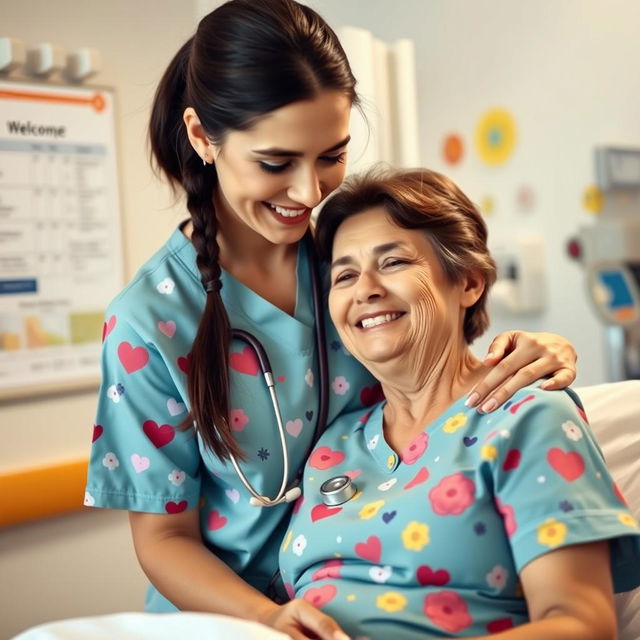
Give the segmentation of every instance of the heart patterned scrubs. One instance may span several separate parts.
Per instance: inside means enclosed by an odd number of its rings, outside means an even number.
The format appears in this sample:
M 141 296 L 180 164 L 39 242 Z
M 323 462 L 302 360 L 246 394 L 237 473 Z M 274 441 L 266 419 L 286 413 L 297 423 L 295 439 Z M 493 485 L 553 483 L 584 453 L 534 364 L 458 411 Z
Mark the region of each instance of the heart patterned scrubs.
M 187 379 L 191 347 L 205 303 L 194 247 L 178 229 L 163 248 L 149 260 L 107 310 L 103 334 L 102 377 L 85 500 L 85 505 L 164 514 L 199 508 L 202 536 L 206 545 L 248 583 L 264 592 L 277 568 L 277 549 L 290 520 L 291 504 L 261 509 L 249 505 L 249 496 L 230 463 L 222 463 L 203 447 L 193 428 L 180 429 L 189 411 Z M 319 388 L 309 256 L 305 244 L 300 242 L 297 269 L 297 300 L 294 316 L 288 315 L 223 271 L 221 293 L 232 327 L 250 332 L 263 344 L 272 365 L 289 450 L 290 480 L 294 479 L 308 452 L 317 417 Z M 255 354 L 244 342 L 234 340 L 230 348 L 231 427 L 247 461 L 239 463 L 252 484 L 260 494 L 275 496 L 282 481 L 283 463 L 276 418 Z M 379 391 L 366 371 L 343 349 L 326 314 L 329 367 L 329 421 L 341 413 L 379 400 Z M 171 611 L 176 609 L 151 587 L 146 607 L 148 611 Z
M 543 391 L 532 385 L 518 392 L 512 400 L 494 413 L 482 415 L 459 400 L 418 435 L 399 455 L 386 443 L 382 429 L 383 403 L 371 411 L 339 416 L 317 443 L 305 469 L 303 491 L 281 549 L 280 560 L 283 579 L 291 595 L 304 598 L 335 618 L 352 638 L 378 640 L 423 640 L 427 638 L 481 636 L 502 631 L 527 622 L 527 607 L 518 578 L 519 571 L 536 557 L 567 545 L 610 539 L 612 573 L 616 591 L 630 590 L 640 583 L 640 531 L 608 472 L 573 391 Z M 338 474 L 350 476 L 358 489 L 354 498 L 338 506 L 325 506 L 319 490 L 322 483 Z

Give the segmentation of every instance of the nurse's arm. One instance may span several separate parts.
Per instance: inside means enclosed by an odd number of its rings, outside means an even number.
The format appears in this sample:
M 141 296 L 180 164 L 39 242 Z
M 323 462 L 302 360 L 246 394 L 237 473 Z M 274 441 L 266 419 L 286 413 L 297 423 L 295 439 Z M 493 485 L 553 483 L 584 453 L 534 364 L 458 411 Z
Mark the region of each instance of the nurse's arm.
M 130 524 L 136 553 L 142 569 L 155 587 L 178 608 L 182 610 L 216 613 L 260 622 L 289 635 L 295 640 L 306 640 L 317 637 L 323 640 L 342 640 L 345 636 L 335 621 L 304 601 L 295 600 L 284 605 L 277 605 L 234 573 L 226 564 L 205 547 L 201 538 L 198 508 L 176 514 L 156 514 L 136 512 L 129 512 Z
M 533 560 L 519 573 L 528 607 L 531 622 L 500 634 L 500 640 L 610 640 L 617 640 L 617 629 L 610 572 L 609 543 L 605 541 L 570 546 L 555 550 Z

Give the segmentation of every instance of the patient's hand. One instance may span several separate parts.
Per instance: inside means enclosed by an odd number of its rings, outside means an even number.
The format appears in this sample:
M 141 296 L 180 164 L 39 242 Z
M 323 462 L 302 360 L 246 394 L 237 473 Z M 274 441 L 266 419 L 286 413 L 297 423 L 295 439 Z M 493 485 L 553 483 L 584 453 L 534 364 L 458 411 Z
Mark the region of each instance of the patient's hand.
M 572 383 L 576 376 L 576 365 L 577 355 L 571 343 L 561 336 L 550 333 L 533 333 L 517 331 L 510 331 L 498 335 L 490 345 L 484 364 L 492 367 L 488 374 L 470 391 L 467 406 L 478 406 L 481 412 L 491 412 L 510 398 L 517 390 L 545 376 L 551 376 L 541 386 L 545 389 L 561 389 Z
M 294 640 L 310 640 L 314 639 L 325 640 L 349 640 L 349 638 L 332 618 L 326 615 L 309 603 L 300 599 L 295 599 L 283 605 L 274 605 L 266 611 L 264 615 L 260 617 L 259 621 L 270 627 L 287 634 Z

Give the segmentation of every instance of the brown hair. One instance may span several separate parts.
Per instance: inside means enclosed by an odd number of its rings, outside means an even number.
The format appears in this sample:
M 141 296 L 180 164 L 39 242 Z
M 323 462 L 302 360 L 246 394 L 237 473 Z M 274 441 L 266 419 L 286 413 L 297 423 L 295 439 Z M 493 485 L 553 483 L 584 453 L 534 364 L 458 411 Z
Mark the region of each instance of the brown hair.
M 350 177 L 338 192 L 327 200 L 317 220 L 316 239 L 319 256 L 330 262 L 335 234 L 342 223 L 352 216 L 377 206 L 383 206 L 392 221 L 401 228 L 423 230 L 431 243 L 445 275 L 451 283 L 458 283 L 472 269 L 480 274 L 485 284 L 484 291 L 476 303 L 466 310 L 463 328 L 464 338 L 469 344 L 487 329 L 489 322 L 486 306 L 487 292 L 496 279 L 496 265 L 487 248 L 487 228 L 477 208 L 452 180 L 439 173 L 426 169 L 392 171 L 376 168 L 362 175 Z
M 194 108 L 209 139 L 216 144 L 221 144 L 229 130 L 247 130 L 263 115 L 296 101 L 311 99 L 324 89 L 344 91 L 357 105 L 356 82 L 337 36 L 315 11 L 292 0 L 233 0 L 223 4 L 201 20 L 195 35 L 182 46 L 166 70 L 155 94 L 149 128 L 149 136 L 153 164 L 166 176 L 173 187 L 184 189 L 193 225 L 192 241 L 197 253 L 197 264 L 207 299 L 192 348 L 188 385 L 191 414 L 185 425 L 193 420 L 206 446 L 222 459 L 228 459 L 230 453 L 243 458 L 229 424 L 229 390 L 228 357 L 230 334 L 229 320 L 220 295 L 221 273 L 217 240 L 218 225 L 213 200 L 218 181 L 214 165 L 204 165 L 188 140 L 182 118 L 186 106 Z

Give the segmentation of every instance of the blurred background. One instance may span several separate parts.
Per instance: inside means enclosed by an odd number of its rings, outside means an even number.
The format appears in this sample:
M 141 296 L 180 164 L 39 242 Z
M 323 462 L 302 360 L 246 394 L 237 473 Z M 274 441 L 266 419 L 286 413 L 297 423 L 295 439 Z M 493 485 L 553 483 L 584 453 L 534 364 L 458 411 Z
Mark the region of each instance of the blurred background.
M 384 42 L 412 40 L 417 126 L 414 136 L 418 163 L 450 175 L 482 209 L 489 226 L 492 246 L 504 267 L 504 281 L 493 300 L 490 336 L 509 328 L 559 332 L 573 342 L 579 355 L 577 387 L 611 380 L 608 335 L 589 299 L 583 266 L 568 256 L 567 246 L 581 228 L 596 225 L 600 208 L 593 157 L 597 147 L 640 148 L 640 3 L 621 0 L 475 0 L 316 0 L 309 2 L 338 32 L 346 26 L 362 27 Z M 125 281 L 160 246 L 185 215 L 185 209 L 153 175 L 149 167 L 146 131 L 149 108 L 158 80 L 175 51 L 194 32 L 198 19 L 220 3 L 191 0 L 84 1 L 0 0 L 0 36 L 20 38 L 28 43 L 53 42 L 66 48 L 91 47 L 101 52 L 101 71 L 87 83 L 114 87 L 116 99 L 116 140 Z M 86 510 L 0 528 L 0 637 L 8 637 L 30 626 L 54 619 L 142 609 L 145 581 L 132 551 L 126 513 Z M 96 387 L 39 396 L 3 399 L 0 403 L 0 476 L 19 469 L 87 456 L 93 422 Z M 524 245 L 529 253 L 534 285 L 514 304 L 514 276 L 523 276 L 518 255 Z M 367 150 L 355 144 L 351 151 L 354 161 Z M 487 348 L 488 338 L 477 342 L 479 356 Z M 393 104 L 402 104 L 403 95 L 395 95 Z

